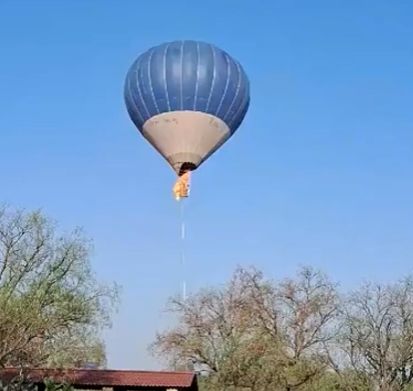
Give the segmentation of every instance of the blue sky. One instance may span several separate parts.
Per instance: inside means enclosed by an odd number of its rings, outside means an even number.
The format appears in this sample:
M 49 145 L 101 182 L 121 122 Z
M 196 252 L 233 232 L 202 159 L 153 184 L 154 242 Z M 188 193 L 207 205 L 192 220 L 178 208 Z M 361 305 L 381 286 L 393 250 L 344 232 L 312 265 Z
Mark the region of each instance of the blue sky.
M 179 266 L 178 207 L 169 193 L 175 177 L 169 167 L 137 133 L 127 115 L 123 100 L 123 81 L 128 68 L 138 54 L 155 44 L 176 39 L 197 39 L 211 42 L 228 51 L 242 63 L 251 80 L 251 105 L 245 121 L 233 138 L 195 173 L 191 198 L 187 206 L 189 264 L 187 268 L 190 290 L 225 281 L 237 265 L 255 265 L 275 279 L 291 274 L 304 263 L 324 270 L 348 289 L 366 279 L 381 281 L 399 278 L 413 271 L 413 28 L 413 3 L 406 1 L 238 1 L 233 0 L 185 1 L 28 1 L 2 0 L 0 6 L 0 145 L 1 201 L 29 209 L 40 207 L 59 222 L 62 231 L 81 225 L 94 241 L 93 265 L 100 279 L 117 281 L 123 286 L 122 303 L 111 330 L 105 334 L 111 368 L 156 368 L 160 365 L 146 351 L 156 332 L 172 321 L 163 311 L 166 299 L 179 290 L 182 274 Z

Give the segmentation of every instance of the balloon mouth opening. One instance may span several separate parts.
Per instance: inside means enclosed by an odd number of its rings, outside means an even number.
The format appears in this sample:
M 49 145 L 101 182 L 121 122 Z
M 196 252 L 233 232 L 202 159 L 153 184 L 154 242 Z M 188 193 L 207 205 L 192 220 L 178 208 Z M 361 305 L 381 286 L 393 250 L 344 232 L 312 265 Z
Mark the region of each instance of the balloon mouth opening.
M 179 170 L 178 175 L 181 176 L 187 172 L 190 171 L 194 171 L 197 167 L 194 163 L 188 162 L 183 162 Z

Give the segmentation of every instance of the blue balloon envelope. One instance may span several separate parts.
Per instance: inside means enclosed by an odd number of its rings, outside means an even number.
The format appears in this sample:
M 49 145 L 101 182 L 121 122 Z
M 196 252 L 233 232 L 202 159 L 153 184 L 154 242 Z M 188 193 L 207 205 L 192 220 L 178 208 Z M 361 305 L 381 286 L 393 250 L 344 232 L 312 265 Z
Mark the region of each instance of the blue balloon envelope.
M 238 129 L 248 110 L 250 98 L 248 79 L 241 65 L 224 51 L 208 43 L 193 41 L 175 41 L 156 46 L 141 54 L 132 65 L 126 77 L 124 96 L 128 112 L 132 120 L 141 133 L 161 154 L 178 174 L 190 170 L 194 170 L 225 142 Z

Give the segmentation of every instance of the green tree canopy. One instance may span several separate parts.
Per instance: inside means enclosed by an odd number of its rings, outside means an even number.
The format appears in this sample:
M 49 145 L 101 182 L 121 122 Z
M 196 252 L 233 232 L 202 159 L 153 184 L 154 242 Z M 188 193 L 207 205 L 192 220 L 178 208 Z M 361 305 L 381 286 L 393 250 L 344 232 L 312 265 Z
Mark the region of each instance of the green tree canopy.
M 91 245 L 79 229 L 67 234 L 58 234 L 54 223 L 40 212 L 28 213 L 3 207 L 0 211 L 0 366 L 81 366 L 90 360 L 100 366 L 105 365 L 105 347 L 99 336 L 102 328 L 110 325 L 110 316 L 119 295 L 116 285 L 101 284 L 93 274 L 90 263 Z
M 206 390 L 248 391 L 281 390 L 298 390 L 315 383 L 325 372 L 329 362 L 323 348 L 333 337 L 330 326 L 337 312 L 337 297 L 335 286 L 323 275 L 310 269 L 302 269 L 296 279 L 277 282 L 265 280 L 261 273 L 255 270 L 238 269 L 231 280 L 221 288 L 203 290 L 186 300 L 178 298 L 172 300 L 170 309 L 178 315 L 178 326 L 159 335 L 153 346 L 154 350 L 160 357 L 169 359 L 169 363 L 176 368 L 183 368 L 189 364 L 203 375 L 201 382 Z

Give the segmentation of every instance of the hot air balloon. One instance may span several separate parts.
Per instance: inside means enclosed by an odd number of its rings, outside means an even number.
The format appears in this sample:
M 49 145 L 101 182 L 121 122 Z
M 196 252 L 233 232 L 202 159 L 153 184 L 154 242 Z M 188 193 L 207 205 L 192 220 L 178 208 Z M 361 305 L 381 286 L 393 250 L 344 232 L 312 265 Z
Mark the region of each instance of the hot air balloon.
M 139 131 L 166 160 L 179 177 L 172 191 L 177 199 L 188 196 L 189 188 L 190 172 L 196 169 L 235 133 L 243 120 L 249 107 L 249 81 L 241 65 L 226 52 L 208 43 L 193 41 L 174 41 L 154 47 L 140 55 L 132 65 L 127 74 L 124 90 L 124 96 L 129 116 Z

